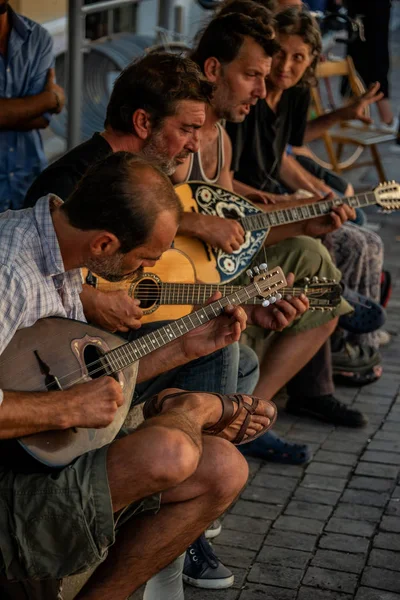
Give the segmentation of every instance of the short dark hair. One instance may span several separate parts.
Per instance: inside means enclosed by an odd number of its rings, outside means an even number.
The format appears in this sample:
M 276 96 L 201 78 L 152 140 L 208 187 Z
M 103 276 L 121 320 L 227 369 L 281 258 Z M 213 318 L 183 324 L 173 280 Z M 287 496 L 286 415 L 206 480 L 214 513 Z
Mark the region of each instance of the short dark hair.
M 213 85 L 205 79 L 197 65 L 188 58 L 180 55 L 164 52 L 152 52 L 135 61 L 122 71 L 115 83 L 107 109 L 105 127 L 110 126 L 115 130 L 126 133 L 133 133 L 132 115 L 139 108 L 146 110 L 150 115 L 151 121 L 154 128 L 158 128 L 165 118 L 175 114 L 179 101 L 190 100 L 209 103 L 213 93 Z
M 272 56 L 279 50 L 279 46 L 275 40 L 275 31 L 273 25 L 273 19 L 268 12 L 263 9 L 265 18 L 255 18 L 239 13 L 230 13 L 215 17 L 208 25 L 198 39 L 196 48 L 190 56 L 203 70 L 205 61 L 211 57 L 217 58 L 221 64 L 230 64 L 238 55 L 246 37 L 252 38 L 255 42 L 261 46 L 267 56 Z
M 276 15 L 276 29 L 278 33 L 286 35 L 296 35 L 302 38 L 305 44 L 309 45 L 314 58 L 311 64 L 307 69 L 298 85 L 301 86 L 307 86 L 316 85 L 317 82 L 315 72 L 320 56 L 322 49 L 322 41 L 320 29 L 316 20 L 305 7 L 290 7 Z
M 271 25 L 271 14 L 266 15 L 262 10 L 266 10 L 272 13 L 276 8 L 276 0 L 225 0 L 219 4 L 215 12 L 215 16 L 225 15 L 231 13 L 242 13 L 250 17 L 255 18 L 268 19 Z M 262 9 L 259 12 L 258 9 Z
M 150 235 L 159 214 L 165 210 L 175 212 L 178 223 L 182 213 L 182 206 L 170 180 L 158 167 L 131 153 L 122 151 L 113 153 L 90 167 L 66 202 L 61 207 L 72 227 L 82 230 L 104 230 L 114 234 L 121 244 L 120 251 L 124 253 L 144 244 Z M 151 174 L 151 184 L 143 180 L 145 173 Z

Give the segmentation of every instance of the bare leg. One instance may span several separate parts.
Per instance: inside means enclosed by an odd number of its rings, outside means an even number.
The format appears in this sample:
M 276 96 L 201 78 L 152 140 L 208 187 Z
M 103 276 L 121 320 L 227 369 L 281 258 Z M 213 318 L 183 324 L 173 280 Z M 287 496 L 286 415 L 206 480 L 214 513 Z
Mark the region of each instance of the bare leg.
M 385 98 L 378 102 L 377 103 L 377 107 L 381 121 L 385 124 L 389 125 L 393 123 L 394 117 L 390 102 L 388 98 Z
M 141 516 L 128 522 L 118 534 L 116 544 L 112 547 L 106 560 L 98 569 L 77 597 L 81 600 L 124 600 L 151 577 L 173 561 L 178 556 L 202 533 L 210 522 L 225 511 L 240 492 L 247 480 L 247 463 L 237 450 L 227 441 L 215 437 L 203 437 L 203 452 L 196 472 L 183 483 L 163 493 L 163 505 L 157 515 Z
M 259 381 L 254 391 L 254 395 L 267 399 L 272 399 L 275 395 L 315 354 L 336 328 L 338 319 L 336 318 L 318 327 L 292 335 L 277 335 L 263 358 L 260 368 L 260 376 Z

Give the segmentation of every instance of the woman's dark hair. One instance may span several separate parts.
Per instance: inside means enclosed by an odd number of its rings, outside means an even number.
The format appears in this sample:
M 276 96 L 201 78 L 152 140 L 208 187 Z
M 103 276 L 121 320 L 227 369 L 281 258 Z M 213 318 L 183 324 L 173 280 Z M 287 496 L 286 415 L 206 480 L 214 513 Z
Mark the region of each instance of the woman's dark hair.
M 126 133 L 133 133 L 132 116 L 137 109 L 144 109 L 149 113 L 153 128 L 158 129 L 165 118 L 175 114 L 178 102 L 184 100 L 190 100 L 209 103 L 213 92 L 213 85 L 204 78 L 196 64 L 188 58 L 175 54 L 164 52 L 152 52 L 137 60 L 122 71 L 115 83 L 108 106 L 105 123 L 105 127 L 110 126 L 115 130 Z
M 165 210 L 175 213 L 179 222 L 182 212 L 182 206 L 168 177 L 154 165 L 128 152 L 115 152 L 91 166 L 61 209 L 67 217 L 70 224 L 75 228 L 86 231 L 93 230 L 103 230 L 114 234 L 121 244 L 120 251 L 126 253 L 146 242 L 151 233 L 158 215 Z
M 298 85 L 303 86 L 309 86 L 316 85 L 316 77 L 315 72 L 320 56 L 322 49 L 322 42 L 320 30 L 317 22 L 308 10 L 304 8 L 292 7 L 281 12 L 276 15 L 276 30 L 278 34 L 291 35 L 296 35 L 302 38 L 304 43 L 311 47 L 311 52 L 314 57 L 313 61 L 304 74 Z
M 267 56 L 272 56 L 279 50 L 279 46 L 275 40 L 274 20 L 271 14 L 261 7 L 257 8 L 262 11 L 262 18 L 253 18 L 240 12 L 225 14 L 214 18 L 207 26 L 197 41 L 197 46 L 191 55 L 192 60 L 203 70 L 205 61 L 211 57 L 216 57 L 221 64 L 229 64 L 237 57 L 246 37 L 251 38 L 262 47 Z M 256 7 L 257 5 L 250 1 L 248 5 Z

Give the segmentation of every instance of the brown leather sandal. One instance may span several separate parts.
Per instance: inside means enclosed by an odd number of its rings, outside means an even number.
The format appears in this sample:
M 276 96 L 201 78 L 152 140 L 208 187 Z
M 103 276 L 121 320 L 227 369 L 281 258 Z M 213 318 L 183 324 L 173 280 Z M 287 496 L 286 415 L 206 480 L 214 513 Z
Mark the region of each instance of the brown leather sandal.
M 272 401 L 268 401 L 270 405 L 274 408 L 274 416 L 269 425 L 261 430 L 256 434 L 250 436 L 243 440 L 252 417 L 256 410 L 260 401 L 257 397 L 245 394 L 231 394 L 223 395 L 212 392 L 198 392 L 182 391 L 165 395 L 158 403 L 158 394 L 147 400 L 144 404 L 143 410 L 144 420 L 161 414 L 163 403 L 168 399 L 190 393 L 209 393 L 216 396 L 220 399 L 222 406 L 222 415 L 216 424 L 204 429 L 204 434 L 212 435 L 216 435 L 220 433 L 237 419 L 243 409 L 247 414 L 238 433 L 232 442 L 235 446 L 251 442 L 261 436 L 273 426 L 277 417 L 277 410 L 275 405 Z M 244 401 L 243 396 L 250 398 L 252 402 L 251 404 Z M 238 408 L 235 413 L 233 403 L 238 403 Z

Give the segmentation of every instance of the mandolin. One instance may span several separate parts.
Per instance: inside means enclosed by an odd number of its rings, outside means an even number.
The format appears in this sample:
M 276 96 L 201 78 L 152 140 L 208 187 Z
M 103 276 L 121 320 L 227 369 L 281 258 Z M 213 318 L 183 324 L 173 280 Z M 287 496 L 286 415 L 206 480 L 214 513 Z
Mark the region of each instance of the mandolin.
M 140 306 L 144 314 L 141 320 L 144 323 L 175 319 L 179 318 L 191 312 L 196 305 L 203 304 L 215 291 L 220 291 L 223 296 L 237 291 L 241 287 L 230 284 L 204 284 L 196 282 L 196 269 L 190 258 L 184 253 L 176 249 L 171 249 L 164 253 L 155 267 L 151 268 L 131 281 L 111 283 L 84 270 L 83 274 L 86 282 L 103 291 L 109 291 L 123 289 L 132 297 L 140 300 Z M 327 311 L 332 310 L 340 303 L 342 287 L 334 281 L 313 279 L 304 281 L 304 286 L 286 287 L 280 293 L 296 296 L 304 294 L 309 298 L 310 310 L 318 310 Z M 264 302 L 260 297 L 254 297 L 245 304 L 258 304 Z
M 52 467 L 65 466 L 82 454 L 110 443 L 121 428 L 130 407 L 136 380 L 139 359 L 220 315 L 227 305 L 239 305 L 259 294 L 267 304 L 280 298 L 279 290 L 286 286 L 286 280 L 282 270 L 278 267 L 268 272 L 264 265 L 260 265 L 259 271 L 250 284 L 178 320 L 172 322 L 132 342 L 126 343 L 120 337 L 83 322 L 55 317 L 40 320 L 31 327 L 19 330 L 2 355 L 0 361 L 0 388 L 5 390 L 34 391 L 63 390 L 92 378 L 111 375 L 119 382 L 123 391 L 124 403 L 118 410 L 112 423 L 107 427 L 100 429 L 72 428 L 67 430 L 42 432 L 19 439 L 20 444 L 35 458 Z
M 400 186 L 394 182 L 379 184 L 373 191 L 344 198 L 337 198 L 312 203 L 292 208 L 275 209 L 267 212 L 263 211 L 246 199 L 224 188 L 198 181 L 193 181 L 174 187 L 182 203 L 185 212 L 197 212 L 208 215 L 239 220 L 245 232 L 245 240 L 240 249 L 230 254 L 224 252 L 220 249 L 216 249 L 199 239 L 180 236 L 175 237 L 174 247 L 186 253 L 196 266 L 197 278 L 208 283 L 229 283 L 248 269 L 264 243 L 271 227 L 294 223 L 328 214 L 334 206 L 345 204 L 355 208 L 377 204 L 387 212 L 400 208 Z

